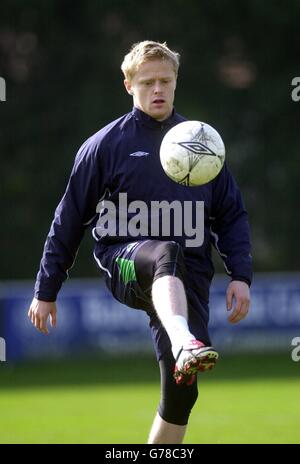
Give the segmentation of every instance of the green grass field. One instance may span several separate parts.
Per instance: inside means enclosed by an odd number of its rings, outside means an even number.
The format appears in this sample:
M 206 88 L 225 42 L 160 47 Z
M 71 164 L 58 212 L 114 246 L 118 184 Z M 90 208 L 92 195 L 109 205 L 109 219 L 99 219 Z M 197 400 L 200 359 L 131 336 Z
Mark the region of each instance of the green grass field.
M 114 444 L 145 443 L 159 399 L 159 374 L 154 358 L 119 360 L 100 359 L 23 364 L 0 363 L 0 443 L 97 443 Z M 193 411 L 185 441 L 186 444 L 211 443 L 300 443 L 300 363 L 293 363 L 288 355 L 223 357 L 214 371 L 199 376 L 199 399 Z

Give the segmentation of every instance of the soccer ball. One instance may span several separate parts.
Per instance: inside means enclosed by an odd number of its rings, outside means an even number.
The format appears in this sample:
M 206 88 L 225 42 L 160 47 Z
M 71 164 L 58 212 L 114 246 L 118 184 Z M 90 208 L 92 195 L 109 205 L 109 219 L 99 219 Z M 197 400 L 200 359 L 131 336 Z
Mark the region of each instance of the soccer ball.
M 222 139 L 218 132 L 212 127 L 204 122 L 196 121 L 186 121 L 176 125 L 167 132 L 162 141 L 160 149 L 160 158 L 162 166 L 166 174 L 174 181 L 180 184 L 188 186 L 197 186 L 205 184 L 214 179 L 221 170 L 225 159 L 225 147 Z

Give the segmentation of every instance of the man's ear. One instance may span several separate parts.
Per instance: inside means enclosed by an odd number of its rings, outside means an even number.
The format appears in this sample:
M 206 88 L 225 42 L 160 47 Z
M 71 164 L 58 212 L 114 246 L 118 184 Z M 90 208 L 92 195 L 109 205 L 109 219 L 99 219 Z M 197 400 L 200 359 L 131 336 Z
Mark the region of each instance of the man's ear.
M 126 91 L 130 94 L 128 95 L 133 95 L 132 86 L 130 81 L 126 79 L 124 81 L 124 85 L 126 89 Z

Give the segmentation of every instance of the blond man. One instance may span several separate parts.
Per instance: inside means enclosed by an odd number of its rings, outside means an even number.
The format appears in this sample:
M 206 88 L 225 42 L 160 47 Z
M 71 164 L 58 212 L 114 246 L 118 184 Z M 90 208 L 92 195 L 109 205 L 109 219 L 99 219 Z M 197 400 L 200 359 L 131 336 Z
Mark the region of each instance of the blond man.
M 112 122 L 88 139 L 78 152 L 66 191 L 57 208 L 45 246 L 35 287 L 35 295 L 28 313 L 33 325 L 43 333 L 48 333 L 47 322 L 49 316 L 52 326 L 56 325 L 56 298 L 69 269 L 73 264 L 80 243 L 86 228 L 91 228 L 95 243 L 94 257 L 104 275 L 107 286 L 115 298 L 130 307 L 146 311 L 149 317 L 151 332 L 161 374 L 161 399 L 147 443 L 182 443 L 190 413 L 197 399 L 197 373 L 211 370 L 218 358 L 218 354 L 211 344 L 208 329 L 209 307 L 209 290 L 214 271 L 211 256 L 211 244 L 215 245 L 224 260 L 227 272 L 230 277 L 226 299 L 230 323 L 237 323 L 248 314 L 250 299 L 249 289 L 252 275 L 248 218 L 242 202 L 240 191 L 226 165 L 214 180 L 203 186 L 190 188 L 173 182 L 164 173 L 159 160 L 159 147 L 168 129 L 187 119 L 174 110 L 174 100 L 179 64 L 179 54 L 169 49 L 166 43 L 146 41 L 134 45 L 125 57 L 121 67 L 125 77 L 124 82 L 126 90 L 133 99 L 133 110 Z M 153 213 L 151 207 L 152 201 L 164 201 L 171 205 L 174 200 L 181 202 L 203 200 L 205 204 L 204 241 L 201 246 L 188 248 L 184 233 L 179 237 L 175 235 L 173 222 L 168 235 L 160 228 L 154 233 L 150 225 Z M 133 229 L 132 214 L 138 200 L 149 208 L 135 220 Z M 116 213 L 114 224 L 104 215 L 111 205 Z M 124 195 L 129 207 L 124 213 Z M 156 217 L 158 225 L 162 217 Z

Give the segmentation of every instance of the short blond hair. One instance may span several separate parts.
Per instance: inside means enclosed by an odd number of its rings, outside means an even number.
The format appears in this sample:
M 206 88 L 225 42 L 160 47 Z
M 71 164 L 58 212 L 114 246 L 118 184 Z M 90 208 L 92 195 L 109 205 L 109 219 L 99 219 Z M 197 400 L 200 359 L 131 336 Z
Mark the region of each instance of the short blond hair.
M 148 40 L 133 44 L 129 53 L 125 55 L 121 68 L 124 75 L 127 80 L 131 81 L 134 75 L 138 70 L 141 64 L 147 61 L 158 59 L 165 60 L 169 60 L 173 64 L 174 72 L 177 77 L 179 65 L 180 54 L 176 52 L 169 49 L 166 42 L 162 43 Z

